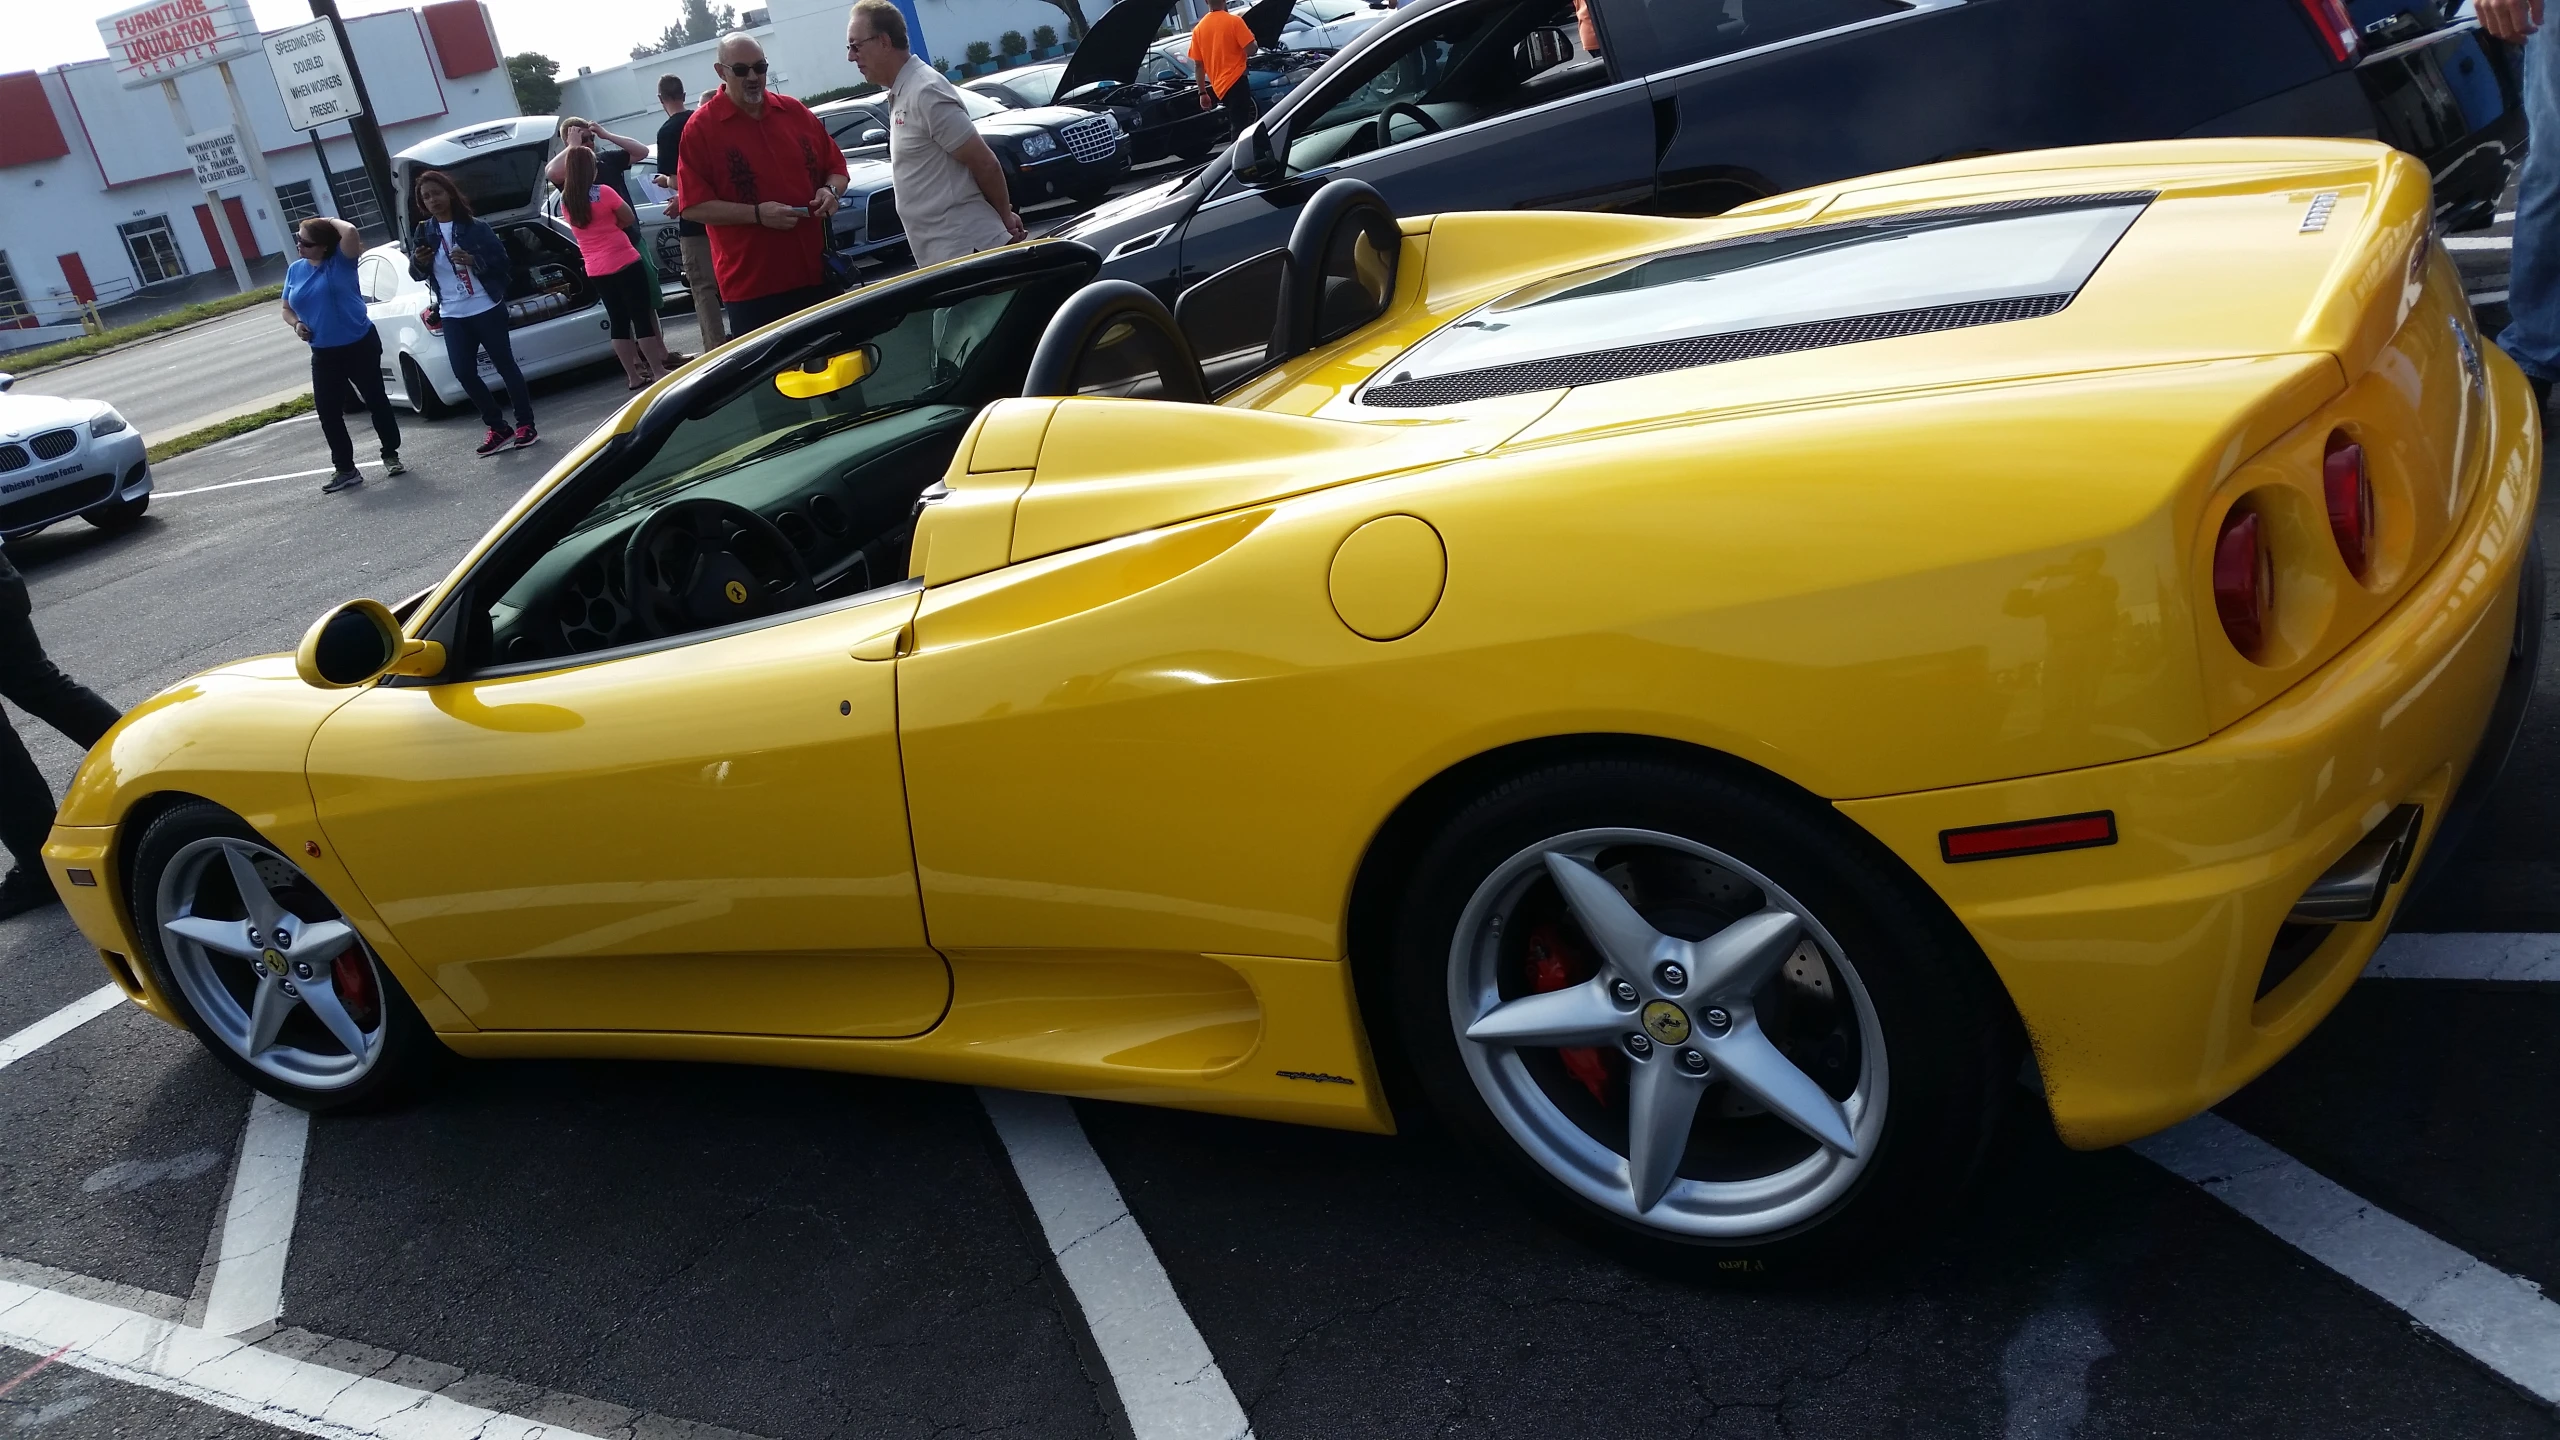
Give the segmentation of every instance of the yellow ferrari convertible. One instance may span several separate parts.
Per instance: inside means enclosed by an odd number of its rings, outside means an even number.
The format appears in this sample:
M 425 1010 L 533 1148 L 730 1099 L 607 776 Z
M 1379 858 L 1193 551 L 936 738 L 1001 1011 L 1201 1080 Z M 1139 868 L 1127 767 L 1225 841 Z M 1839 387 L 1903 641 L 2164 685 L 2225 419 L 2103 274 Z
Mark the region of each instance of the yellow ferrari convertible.
M 299 649 L 198 674 L 137 707 L 87 758 L 46 850 L 60 888 L 118 984 L 268 1093 L 313 1109 L 380 1102 L 461 1056 L 688 1057 L 1012 1086 L 1376 1132 L 1430 1112 L 1588 1234 L 1712 1271 L 1841 1256 L 1960 1191 L 2030 1052 L 2055 1126 L 2077 1147 L 2123 1142 L 2211 1106 L 2298 1042 L 2358 974 L 2426 853 L 2503 762 L 2540 634 L 2531 544 L 2541 444 L 2527 381 L 2476 334 L 2416 161 L 2366 143 L 2231 139 L 2001 156 L 1851 181 L 1703 220 L 1550 213 L 1398 218 L 1356 181 L 1319 190 L 1287 246 L 1159 298 L 1071 242 L 1021 244 L 877 284 L 738 340 L 651 390 L 567 457 L 426 595 L 327 614 Z

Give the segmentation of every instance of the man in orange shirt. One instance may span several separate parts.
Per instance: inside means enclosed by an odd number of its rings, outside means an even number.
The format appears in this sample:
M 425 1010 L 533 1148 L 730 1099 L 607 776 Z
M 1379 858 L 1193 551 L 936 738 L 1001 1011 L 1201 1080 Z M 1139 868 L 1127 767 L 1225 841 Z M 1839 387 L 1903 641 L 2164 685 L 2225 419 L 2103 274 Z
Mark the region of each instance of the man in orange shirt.
M 1222 104 L 1230 114 L 1234 131 L 1239 134 L 1259 116 L 1246 75 L 1248 57 L 1257 43 L 1244 20 L 1228 12 L 1228 0 L 1207 0 L 1209 10 L 1192 32 L 1188 54 L 1200 75 L 1199 98 L 1203 110 Z

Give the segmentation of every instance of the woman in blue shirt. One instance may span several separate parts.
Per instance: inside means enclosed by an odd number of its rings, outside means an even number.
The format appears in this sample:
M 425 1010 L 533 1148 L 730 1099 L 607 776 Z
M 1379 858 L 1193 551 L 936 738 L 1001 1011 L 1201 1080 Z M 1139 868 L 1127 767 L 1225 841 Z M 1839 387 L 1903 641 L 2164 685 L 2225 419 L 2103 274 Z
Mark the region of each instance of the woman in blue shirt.
M 381 345 L 358 286 L 357 271 L 363 243 L 355 227 L 342 220 L 314 216 L 297 227 L 298 258 L 289 266 L 284 285 L 283 319 L 311 346 L 311 373 L 316 411 L 333 461 L 333 473 L 321 488 L 332 493 L 362 484 L 344 416 L 350 385 L 372 415 L 386 475 L 402 474 L 399 428 L 380 375 Z

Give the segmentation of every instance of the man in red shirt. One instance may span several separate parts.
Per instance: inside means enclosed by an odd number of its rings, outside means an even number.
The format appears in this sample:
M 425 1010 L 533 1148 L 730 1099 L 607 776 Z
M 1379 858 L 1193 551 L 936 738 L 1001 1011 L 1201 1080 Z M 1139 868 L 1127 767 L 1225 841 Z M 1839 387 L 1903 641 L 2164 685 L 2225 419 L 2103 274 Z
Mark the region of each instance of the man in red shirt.
M 802 103 L 767 90 L 765 56 L 754 38 L 734 33 L 719 45 L 715 67 L 723 83 L 720 93 L 699 108 L 683 128 L 678 161 L 678 207 L 685 218 L 705 225 L 729 335 L 738 336 L 832 297 L 821 255 L 827 226 L 848 181 L 846 165 L 831 136 Z
M 1257 42 L 1244 20 L 1228 12 L 1228 0 L 1207 0 L 1209 9 L 1192 32 L 1188 54 L 1200 74 L 1199 95 L 1202 109 L 1222 104 L 1230 115 L 1233 131 L 1239 134 L 1258 117 L 1258 108 L 1252 96 L 1247 74 L 1247 61 Z

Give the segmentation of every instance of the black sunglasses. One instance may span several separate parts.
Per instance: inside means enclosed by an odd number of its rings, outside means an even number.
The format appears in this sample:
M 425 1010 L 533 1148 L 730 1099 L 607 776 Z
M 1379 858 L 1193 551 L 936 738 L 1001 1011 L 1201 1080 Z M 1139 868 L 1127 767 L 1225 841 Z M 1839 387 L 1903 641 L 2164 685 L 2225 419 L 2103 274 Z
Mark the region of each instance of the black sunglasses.
M 744 78 L 751 74 L 761 76 L 768 72 L 770 62 L 761 61 L 750 63 L 736 63 L 726 67 L 729 73 L 738 78 Z

